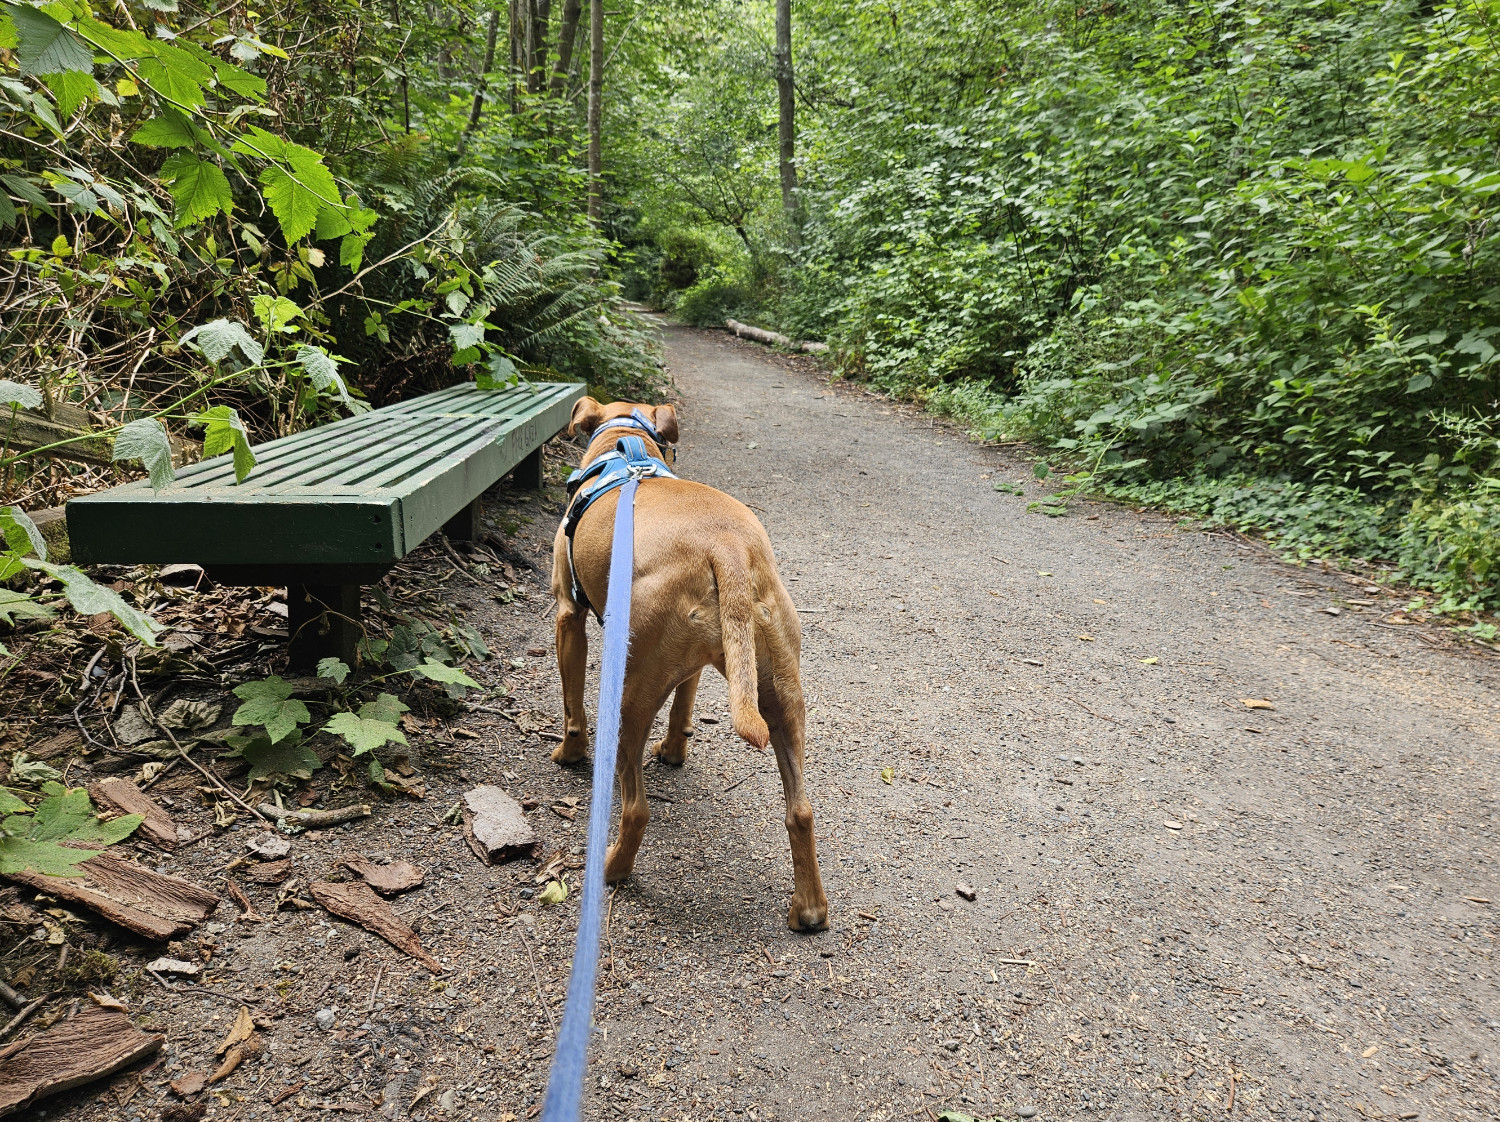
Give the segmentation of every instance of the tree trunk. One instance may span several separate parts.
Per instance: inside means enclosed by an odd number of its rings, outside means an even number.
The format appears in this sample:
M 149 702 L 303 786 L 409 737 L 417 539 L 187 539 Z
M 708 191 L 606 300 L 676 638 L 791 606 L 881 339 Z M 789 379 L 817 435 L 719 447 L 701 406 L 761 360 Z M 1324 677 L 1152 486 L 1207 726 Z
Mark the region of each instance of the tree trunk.
M 779 118 L 778 127 L 780 183 L 784 209 L 789 214 L 795 209 L 797 184 L 795 162 L 795 113 L 791 34 L 791 0 L 776 0 L 775 25 L 776 76 L 779 98 Z
M 603 0 L 590 0 L 590 67 L 587 114 L 589 182 L 588 217 L 596 228 L 602 226 L 602 95 L 604 60 L 604 11 Z
M 550 92 L 553 97 L 561 97 L 564 93 L 575 45 L 575 41 L 582 10 L 582 0 L 565 0 L 560 24 L 556 62 L 550 82 Z
M 509 99 L 510 111 L 513 116 L 518 112 L 519 76 L 524 46 L 524 33 L 523 6 L 527 0 L 509 0 L 509 64 L 510 82 Z
M 528 90 L 534 93 L 541 93 L 546 89 L 549 27 L 551 0 L 536 0 L 535 29 L 533 51 L 529 66 L 528 81 Z
M 487 87 L 488 75 L 493 66 L 497 38 L 499 13 L 498 8 L 492 8 L 489 15 L 485 52 L 467 124 L 464 131 L 466 135 L 474 131 L 479 122 Z

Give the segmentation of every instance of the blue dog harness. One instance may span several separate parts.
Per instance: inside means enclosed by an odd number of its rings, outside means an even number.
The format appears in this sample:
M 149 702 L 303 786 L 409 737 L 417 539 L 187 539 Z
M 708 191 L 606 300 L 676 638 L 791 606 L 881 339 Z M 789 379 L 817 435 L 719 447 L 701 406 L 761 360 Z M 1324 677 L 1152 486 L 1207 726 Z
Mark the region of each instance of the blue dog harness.
M 586 467 L 573 471 L 566 484 L 572 501 L 565 514 L 563 525 L 567 541 L 573 600 L 587 611 L 592 609 L 578 579 L 573 558 L 574 535 L 582 516 L 599 499 L 630 481 L 651 478 L 677 478 L 664 462 L 651 455 L 641 437 L 632 435 L 619 438 L 613 450 L 600 456 Z M 636 410 L 630 418 L 618 418 L 604 424 L 594 435 L 606 428 L 630 427 L 645 430 L 655 442 L 662 438 L 640 411 Z

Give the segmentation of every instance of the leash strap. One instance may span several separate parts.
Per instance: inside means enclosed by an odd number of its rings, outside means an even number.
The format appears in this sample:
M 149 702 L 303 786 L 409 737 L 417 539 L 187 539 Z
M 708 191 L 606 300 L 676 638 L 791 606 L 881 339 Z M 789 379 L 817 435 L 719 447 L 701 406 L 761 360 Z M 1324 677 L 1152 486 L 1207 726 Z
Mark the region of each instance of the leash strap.
M 630 478 L 621 488 L 616 511 L 604 623 L 604 638 L 584 882 L 573 966 L 542 1113 L 542 1122 L 579 1122 L 597 974 L 605 895 L 603 866 L 612 813 L 613 789 L 620 731 L 623 688 L 630 634 L 630 613 L 634 560 L 634 502 L 640 479 Z

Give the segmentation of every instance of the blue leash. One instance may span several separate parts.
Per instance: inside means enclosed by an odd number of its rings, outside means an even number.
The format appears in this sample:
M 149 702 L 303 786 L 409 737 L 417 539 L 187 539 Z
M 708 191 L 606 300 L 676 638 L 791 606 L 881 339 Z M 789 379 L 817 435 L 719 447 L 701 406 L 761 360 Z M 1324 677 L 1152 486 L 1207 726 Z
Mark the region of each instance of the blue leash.
M 604 622 L 604 635 L 592 789 L 582 900 L 572 972 L 543 1107 L 542 1122 L 576 1122 L 581 1116 L 581 1104 L 596 983 L 605 894 L 603 866 L 611 819 L 615 765 L 619 741 L 624 680 L 629 643 L 634 541 L 634 499 L 640 480 L 631 477 L 621 488 L 615 518 Z

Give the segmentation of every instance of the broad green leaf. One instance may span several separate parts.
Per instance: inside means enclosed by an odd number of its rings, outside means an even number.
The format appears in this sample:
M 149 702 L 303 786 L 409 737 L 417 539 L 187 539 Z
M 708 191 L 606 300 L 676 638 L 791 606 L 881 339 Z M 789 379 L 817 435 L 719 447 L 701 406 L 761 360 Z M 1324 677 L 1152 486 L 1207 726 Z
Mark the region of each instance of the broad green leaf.
M 397 671 L 409 671 L 415 669 L 422 661 L 420 643 L 412 629 L 404 624 L 398 624 L 392 630 L 391 637 L 384 653 L 386 661 Z
M 18 218 L 18 213 L 7 192 L 0 191 L 0 228 L 8 228 L 14 226 Z
M 480 689 L 480 685 L 459 668 L 446 665 L 428 657 L 423 663 L 412 668 L 412 672 L 422 677 L 443 684 L 467 688 Z
M 46 619 L 53 615 L 52 610 L 45 605 L 38 603 L 28 595 L 5 588 L 0 587 L 0 622 L 13 626 L 16 618 Z
M 247 778 L 250 782 L 280 776 L 298 779 L 307 779 L 323 765 L 314 751 L 303 742 L 301 730 L 295 729 L 281 739 L 273 741 L 268 735 L 263 734 L 250 737 L 231 736 L 225 739 L 233 750 L 228 755 L 241 757 L 250 765 Z
M 0 383 L 0 406 L 18 406 L 22 408 L 33 409 L 40 408 L 44 400 L 40 390 L 8 379 L 2 379 Z M 0 419 L 5 415 L 0 412 Z
M 278 742 L 296 730 L 296 725 L 310 722 L 311 716 L 304 703 L 291 697 L 292 686 L 275 674 L 265 680 L 243 683 L 232 691 L 244 701 L 231 718 L 235 726 L 258 724 L 264 726 L 272 743 Z
M 265 80 L 227 62 L 216 62 L 215 67 L 215 74 L 219 85 L 241 96 L 257 102 L 264 100 L 267 88 Z
M 351 672 L 350 666 L 336 657 L 325 657 L 318 662 L 316 670 L 319 678 L 329 679 L 341 686 Z
M 0 815 L 7 816 L 19 813 L 31 813 L 31 806 L 7 788 L 0 787 Z
M 107 820 L 98 817 L 83 788 L 68 790 L 52 781 L 42 787 L 46 796 L 29 818 L 23 812 L 13 814 L 0 824 L 0 873 L 17 873 L 30 870 L 53 876 L 74 875 L 76 866 L 130 835 L 144 820 L 138 814 Z M 93 849 L 72 848 L 57 844 L 64 841 L 81 843 Z M 17 800 L 6 791 L 5 808 L 10 809 Z
M 320 205 L 317 194 L 280 167 L 272 165 L 262 172 L 260 178 L 266 202 L 279 222 L 284 236 L 289 243 L 295 242 L 306 236 L 315 226 Z
M 57 74 L 48 74 L 43 79 L 54 96 L 60 120 L 65 121 L 70 118 L 81 104 L 88 100 L 98 100 L 102 94 L 99 85 L 91 74 L 81 71 L 67 71 Z
M 130 137 L 132 142 L 151 147 L 172 149 L 192 147 L 196 142 L 195 132 L 188 118 L 171 108 L 165 108 L 161 114 L 146 121 Z
M 395 724 L 363 717 L 350 712 L 338 712 L 324 727 L 324 731 L 338 735 L 351 745 L 356 755 L 377 749 L 388 742 L 407 744 L 405 736 Z
M 4 5 L 13 22 L 17 36 L 17 51 L 18 73 L 23 76 L 51 75 L 74 71 L 91 74 L 93 67 L 93 52 L 75 35 L 56 20 L 27 4 L 8 4 Z
M 190 152 L 179 152 L 166 159 L 160 171 L 160 176 L 167 184 L 175 206 L 175 225 L 180 228 L 205 220 L 222 211 L 226 216 L 233 210 L 233 198 L 229 182 L 222 169 L 214 162 L 200 159 Z
M 111 460 L 139 459 L 147 469 L 152 487 L 158 491 L 172 482 L 175 476 L 171 456 L 171 445 L 164 427 L 155 418 L 142 418 L 125 425 L 115 438 Z
M 340 244 L 340 264 L 348 268 L 352 271 L 358 271 L 361 266 L 366 245 L 371 241 L 374 235 L 369 233 L 351 233 L 344 236 Z
M 293 301 L 283 296 L 260 293 L 251 300 L 256 317 L 267 334 L 278 333 L 290 333 L 296 329 L 291 326 L 294 320 L 304 317 L 304 310 Z
M 568 899 L 569 889 L 564 877 L 548 882 L 536 898 L 545 905 L 557 905 Z
M 43 561 L 47 559 L 46 544 L 40 530 L 29 516 L 20 507 L 3 505 L 0 509 L 0 536 L 8 549 L 24 557 L 30 551 Z
M 205 426 L 205 431 L 203 448 L 205 459 L 232 451 L 236 483 L 242 482 L 254 468 L 256 459 L 249 445 L 247 432 L 234 409 L 224 404 L 190 416 L 190 424 Z
M 48 574 L 63 583 L 65 595 L 72 607 L 81 615 L 92 615 L 107 611 L 116 618 L 127 631 L 147 646 L 157 647 L 156 635 L 162 628 L 152 617 L 127 604 L 117 592 L 96 583 L 78 568 L 28 559 L 23 562 L 28 568 Z
M 345 383 L 332 357 L 320 347 L 303 345 L 296 348 L 295 356 L 303 368 L 315 390 L 320 393 L 331 393 L 347 404 L 350 400 Z
M 7 174 L 0 174 L 0 183 L 4 183 L 10 192 L 21 198 L 28 203 L 37 207 L 50 216 L 54 213 L 49 202 L 35 183 L 19 175 Z
M 449 329 L 450 338 L 456 351 L 462 351 L 476 346 L 483 341 L 485 328 L 483 324 L 468 323 L 450 324 Z
M 485 390 L 499 390 L 515 386 L 520 380 L 519 372 L 511 359 L 504 354 L 496 353 L 491 355 L 489 361 L 477 372 L 475 381 L 478 389 Z
M 178 68 L 165 62 L 159 57 L 141 59 L 138 64 L 139 79 L 161 98 L 179 109 L 191 110 L 203 107 L 207 101 L 203 85 Z
M 361 719 L 374 720 L 393 725 L 397 723 L 401 714 L 410 711 L 408 707 L 392 694 L 382 693 L 374 700 L 363 704 L 358 712 Z
M 197 347 L 209 361 L 217 365 L 237 347 L 250 365 L 258 365 L 264 358 L 264 350 L 258 341 L 237 321 L 221 318 L 191 329 L 178 340 L 180 345 L 191 344 Z

